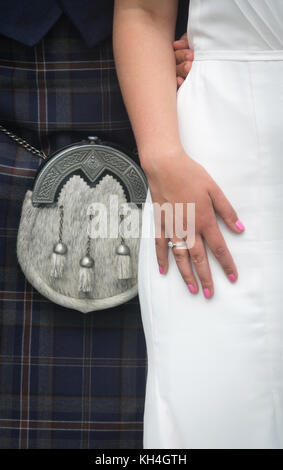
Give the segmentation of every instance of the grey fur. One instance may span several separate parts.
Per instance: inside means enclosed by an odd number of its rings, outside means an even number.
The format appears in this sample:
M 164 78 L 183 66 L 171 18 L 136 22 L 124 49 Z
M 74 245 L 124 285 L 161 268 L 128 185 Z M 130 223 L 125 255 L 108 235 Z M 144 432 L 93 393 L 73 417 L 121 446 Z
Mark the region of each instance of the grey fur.
M 87 207 L 93 202 L 103 202 L 108 208 L 110 195 L 118 195 L 118 204 L 125 203 L 126 199 L 123 189 L 119 182 L 110 175 L 106 175 L 95 188 L 90 188 L 80 176 L 74 175 L 65 185 L 61 191 L 57 204 L 52 207 L 34 207 L 31 202 L 32 192 L 27 190 L 23 204 L 17 242 L 17 256 L 22 269 L 29 282 L 42 294 L 54 302 L 64 306 L 85 313 L 115 306 L 121 304 L 138 294 L 137 279 L 140 237 L 125 239 L 126 244 L 130 247 L 132 260 L 133 278 L 124 280 L 118 280 L 118 256 L 115 251 L 120 242 L 120 238 L 95 238 L 91 240 L 91 256 L 95 259 L 94 274 L 94 283 L 91 293 L 84 293 L 79 291 L 79 283 L 80 259 L 85 255 L 87 239 Z M 58 241 L 59 219 L 59 204 L 64 205 L 63 242 L 68 246 L 62 278 L 55 279 L 50 276 L 53 246 Z M 142 211 L 138 208 L 139 214 L 139 234 L 141 234 Z M 108 224 L 111 215 L 108 210 Z

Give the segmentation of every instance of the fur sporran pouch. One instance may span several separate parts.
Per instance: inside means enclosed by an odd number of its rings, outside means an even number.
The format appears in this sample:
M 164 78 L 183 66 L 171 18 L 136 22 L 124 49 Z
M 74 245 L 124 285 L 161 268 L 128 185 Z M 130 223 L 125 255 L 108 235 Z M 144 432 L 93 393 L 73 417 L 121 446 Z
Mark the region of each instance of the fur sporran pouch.
M 20 266 L 27 279 L 35 289 L 48 299 L 60 305 L 85 313 L 117 306 L 131 299 L 138 293 L 137 274 L 142 215 L 142 205 L 146 198 L 147 188 L 146 178 L 140 166 L 135 163 L 132 157 L 113 144 L 102 142 L 96 137 L 89 137 L 89 141 L 84 141 L 61 149 L 47 158 L 39 168 L 34 182 L 33 189 L 26 192 L 23 203 L 17 239 L 17 255 Z

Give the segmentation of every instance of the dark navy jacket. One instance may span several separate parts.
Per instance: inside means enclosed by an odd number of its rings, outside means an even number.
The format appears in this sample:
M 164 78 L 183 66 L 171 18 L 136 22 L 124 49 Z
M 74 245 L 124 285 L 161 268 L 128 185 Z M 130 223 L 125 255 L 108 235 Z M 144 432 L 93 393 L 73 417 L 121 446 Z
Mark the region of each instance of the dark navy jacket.
M 114 0 L 0 0 L 0 34 L 7 36 L 27 45 L 32 46 L 36 44 L 54 24 L 60 16 L 64 13 L 68 16 L 80 32 L 88 46 L 93 46 L 101 41 L 110 35 L 112 30 L 113 12 Z M 188 0 L 180 0 L 179 13 L 176 30 L 176 38 L 186 30 L 186 25 L 188 4 Z

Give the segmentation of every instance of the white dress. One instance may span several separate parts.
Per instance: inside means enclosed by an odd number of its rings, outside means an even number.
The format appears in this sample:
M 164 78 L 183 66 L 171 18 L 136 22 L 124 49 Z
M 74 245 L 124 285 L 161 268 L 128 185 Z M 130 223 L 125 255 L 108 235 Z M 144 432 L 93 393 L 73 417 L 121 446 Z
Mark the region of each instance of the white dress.
M 155 250 L 152 202 L 149 190 L 143 214 L 143 223 L 139 262 L 139 295 L 148 356 L 148 366 L 144 418 L 144 448 L 255 448 L 274 449 L 283 448 L 283 167 L 283 0 L 190 0 L 188 30 L 189 43 L 195 55 L 191 71 L 178 91 L 177 100 L 178 118 L 181 141 L 188 155 L 202 164 L 222 189 L 246 228 L 242 234 L 234 234 L 217 214 L 217 221 L 236 264 L 239 276 L 237 282 L 231 284 L 206 243 L 215 289 L 214 297 L 208 300 L 204 297 L 199 279 L 196 275 L 200 290 L 196 296 L 190 293 L 180 274 L 171 251 L 169 251 L 169 273 L 160 275 Z

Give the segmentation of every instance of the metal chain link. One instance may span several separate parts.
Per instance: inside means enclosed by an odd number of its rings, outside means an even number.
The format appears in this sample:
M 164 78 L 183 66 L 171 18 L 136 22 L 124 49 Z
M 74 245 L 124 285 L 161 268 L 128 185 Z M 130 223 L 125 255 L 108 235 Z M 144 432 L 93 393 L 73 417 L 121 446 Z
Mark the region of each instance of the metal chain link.
M 45 160 L 48 158 L 44 152 L 37 149 L 31 145 L 26 141 L 13 133 L 0 124 L 0 130 L 17 143 L 31 153 Z
M 64 206 L 62 205 L 59 206 L 60 211 L 60 215 L 59 230 L 59 243 L 62 243 L 63 235 L 63 231 L 64 215 Z

